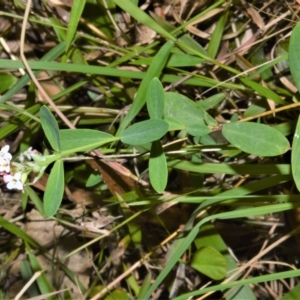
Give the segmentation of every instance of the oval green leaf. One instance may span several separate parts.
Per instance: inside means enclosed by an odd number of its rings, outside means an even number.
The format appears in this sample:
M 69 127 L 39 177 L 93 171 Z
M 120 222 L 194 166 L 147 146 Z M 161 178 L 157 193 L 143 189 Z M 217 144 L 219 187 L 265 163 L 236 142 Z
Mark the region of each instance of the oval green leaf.
M 68 129 L 58 131 L 60 134 L 60 141 L 62 156 L 69 153 L 84 152 L 92 150 L 102 145 L 120 139 L 114 137 L 107 133 L 95 130 L 87 129 L 74 129 L 76 130 Z
M 147 108 L 149 115 L 151 119 L 162 119 L 163 115 L 164 107 L 164 92 L 163 87 L 161 83 L 157 77 L 156 77 L 151 80 L 147 90 L 146 98 L 147 104 Z
M 204 274 L 210 278 L 216 280 L 222 280 L 226 275 L 226 261 L 225 259 L 218 251 L 211 247 L 205 247 L 196 251 L 191 260 L 191 266 L 198 271 Z
M 298 190 L 300 191 L 300 117 L 299 117 L 294 135 L 292 147 L 292 156 L 291 160 L 292 170 L 293 177 Z
M 154 189 L 157 193 L 162 193 L 165 189 L 167 184 L 168 176 L 168 171 L 166 158 L 162 147 L 160 141 L 153 141 L 150 153 L 149 166 L 149 176 L 151 184 Z
M 40 114 L 41 124 L 44 132 L 51 146 L 55 151 L 60 152 L 60 145 L 59 130 L 57 122 L 55 118 L 48 108 L 46 106 L 42 106 L 40 110 Z
M 300 90 L 300 59 L 299 61 L 300 45 L 299 41 L 300 39 L 300 22 L 298 22 L 294 29 L 293 29 L 290 40 L 289 49 L 289 61 L 290 69 L 293 79 L 298 90 L 299 92 Z
M 139 122 L 131 126 L 125 130 L 121 134 L 121 142 L 132 145 L 142 145 L 160 139 L 168 130 L 168 123 L 163 120 L 155 119 L 152 119 L 140 122 Z
M 44 201 L 44 210 L 47 216 L 51 217 L 55 214 L 59 207 L 61 203 L 64 191 L 64 170 L 63 163 L 61 160 L 57 160 L 54 164 L 47 181 L 46 188 L 43 199 Z
M 224 125 L 222 131 L 225 138 L 233 145 L 244 152 L 259 156 L 275 156 L 280 155 L 284 153 L 289 150 L 290 146 L 289 141 L 277 130 L 269 126 L 262 124 L 247 122 L 243 123 L 229 123 Z
M 208 125 L 217 125 L 215 121 L 201 106 L 197 104 L 189 98 L 177 93 L 171 92 L 166 92 L 165 95 L 164 118 L 173 119 L 185 125 L 187 130 L 189 134 L 196 136 L 200 136 L 208 134 L 211 130 Z

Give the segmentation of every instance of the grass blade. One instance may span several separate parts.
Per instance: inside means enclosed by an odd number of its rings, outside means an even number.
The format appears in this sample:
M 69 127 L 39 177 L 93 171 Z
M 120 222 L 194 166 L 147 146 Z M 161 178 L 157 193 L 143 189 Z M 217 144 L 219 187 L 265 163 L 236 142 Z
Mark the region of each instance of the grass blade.
M 169 54 L 174 44 L 172 41 L 168 41 L 158 52 L 155 57 L 146 74 L 142 81 L 134 101 L 128 113 L 121 124 L 116 135 L 120 135 L 122 131 L 126 128 L 133 119 L 139 112 L 146 102 L 146 95 L 148 87 L 151 81 L 155 77 L 159 77 L 164 67 L 169 56 Z
M 69 49 L 70 45 L 71 45 L 75 35 L 79 21 L 83 11 L 86 1 L 84 0 L 74 0 L 72 5 L 69 22 L 68 21 L 68 26 L 66 38 L 66 53 Z

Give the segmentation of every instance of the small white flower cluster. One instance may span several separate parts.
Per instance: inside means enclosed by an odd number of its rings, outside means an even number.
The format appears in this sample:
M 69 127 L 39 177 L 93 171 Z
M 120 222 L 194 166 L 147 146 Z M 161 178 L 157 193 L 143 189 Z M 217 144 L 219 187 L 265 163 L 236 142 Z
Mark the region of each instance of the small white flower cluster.
M 24 177 L 26 178 L 22 178 L 22 172 L 18 170 L 18 171 L 14 173 L 11 168 L 11 164 L 12 156 L 9 152 L 9 145 L 5 145 L 7 146 L 2 147 L 0 151 L 0 173 L 3 177 L 3 179 L 6 184 L 8 189 L 12 189 L 23 190 L 24 186 L 24 180 L 25 182 L 27 176 Z M 31 147 L 29 149 L 20 155 L 19 160 L 24 163 L 24 155 L 29 161 L 31 158 L 31 154 L 35 153 L 34 152 Z

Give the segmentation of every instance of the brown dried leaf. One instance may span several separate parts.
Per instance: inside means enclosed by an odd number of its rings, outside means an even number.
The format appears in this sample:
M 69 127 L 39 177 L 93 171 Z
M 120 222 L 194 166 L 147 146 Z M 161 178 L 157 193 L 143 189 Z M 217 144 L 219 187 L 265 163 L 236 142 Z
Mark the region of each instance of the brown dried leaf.
M 247 8 L 247 10 L 248 13 L 251 17 L 254 23 L 261 29 L 263 29 L 265 26 L 265 24 L 262 18 L 258 12 L 257 10 L 252 7 Z

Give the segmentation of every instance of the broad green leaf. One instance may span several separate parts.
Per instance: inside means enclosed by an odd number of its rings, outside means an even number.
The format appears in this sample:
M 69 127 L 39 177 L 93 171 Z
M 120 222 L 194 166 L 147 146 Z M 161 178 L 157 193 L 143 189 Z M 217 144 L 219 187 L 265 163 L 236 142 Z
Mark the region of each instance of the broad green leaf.
M 57 122 L 55 118 L 48 108 L 46 106 L 42 106 L 40 110 L 40 114 L 41 124 L 44 132 L 51 146 L 55 151 L 60 152 L 60 145 L 59 130 Z
M 64 191 L 64 170 L 63 163 L 61 160 L 57 160 L 54 164 L 47 181 L 46 188 L 43 199 L 44 201 L 44 208 L 45 212 L 48 217 L 52 217 L 55 214 L 59 207 L 61 203 Z
M 152 119 L 162 119 L 164 110 L 164 92 L 163 87 L 161 83 L 158 78 L 154 77 L 151 81 L 148 88 L 146 96 L 147 105 L 147 109 L 150 117 Z
M 288 151 L 290 147 L 289 142 L 280 132 L 273 128 L 267 125 L 249 122 L 243 123 L 228 123 L 223 126 L 222 132 L 225 138 L 233 145 L 244 152 L 259 156 L 275 156 L 280 155 Z
M 300 189 L 300 116 L 299 116 L 293 139 L 292 148 L 292 159 L 291 157 L 292 172 L 295 183 L 299 191 Z
M 168 130 L 168 123 L 163 120 L 155 119 L 148 120 L 136 123 L 128 128 L 122 132 L 120 137 L 122 142 L 127 144 L 134 145 L 142 145 L 160 139 Z
M 226 95 L 223 93 L 218 93 L 204 100 L 201 100 L 197 102 L 197 105 L 199 105 L 206 111 L 214 107 L 219 104 L 219 103 L 225 99 Z
M 198 124 L 191 124 L 186 126 L 186 129 L 189 134 L 195 136 L 203 136 L 209 133 L 210 131 L 210 130 L 207 126 L 203 125 L 201 126 Z
M 243 117 L 245 118 L 259 114 L 267 110 L 266 109 L 265 107 L 264 107 L 253 104 L 252 105 L 248 107 L 244 113 Z
M 220 280 L 226 277 L 226 261 L 225 259 L 218 251 L 211 247 L 205 247 L 196 251 L 193 255 L 191 261 L 191 266 L 195 269 L 204 274 L 210 278 L 216 280 Z
M 187 130 L 189 134 L 196 136 L 201 136 L 206 134 L 210 132 L 210 129 L 205 122 L 205 117 L 208 116 L 208 118 L 212 119 L 203 108 L 198 105 L 190 99 L 180 94 L 172 92 L 166 92 L 165 95 L 164 118 L 173 119 L 185 125 Z
M 95 130 L 87 129 L 74 129 L 76 130 L 69 129 L 59 130 L 60 135 L 60 139 L 61 151 L 63 155 L 67 155 L 69 153 L 83 152 L 90 151 L 104 144 L 114 141 L 119 139 L 107 133 Z
M 218 252 L 222 254 L 226 262 L 226 273 L 230 272 L 234 272 L 238 267 L 238 266 L 235 260 L 229 252 L 227 246 L 213 224 L 204 224 L 200 229 L 199 234 L 194 242 L 198 250 L 199 249 L 205 247 L 211 247 L 218 251 Z M 252 290 L 249 286 L 244 286 L 244 287 L 234 292 L 234 297 L 225 297 L 229 300 L 238 299 L 257 300 Z M 235 278 L 238 279 L 239 277 Z
M 66 40 L 66 53 L 69 49 L 69 48 L 73 41 L 77 28 L 78 24 L 84 8 L 86 1 L 87 0 L 73 0 L 73 3 L 71 9 L 70 18 L 68 24 Z
M 101 178 L 102 179 L 100 175 L 98 174 L 91 173 L 87 180 L 85 185 L 87 186 L 85 187 L 91 187 L 96 185 L 101 182 Z
M 169 125 L 169 131 L 182 130 L 184 130 L 186 127 L 183 123 L 178 121 L 179 120 L 173 119 L 175 118 L 164 117 L 164 119 Z
M 9 89 L 18 81 L 16 77 L 8 73 L 0 73 L 0 83 L 1 81 L 0 90 L 0 94 L 1 94 Z
M 149 175 L 151 184 L 154 189 L 157 193 L 162 193 L 165 189 L 167 184 L 168 176 L 168 171 L 166 159 L 162 146 L 160 141 L 154 141 L 151 148 L 149 162 Z
M 150 65 L 144 78 L 143 79 L 133 103 L 122 123 L 121 123 L 117 133 L 117 136 L 121 134 L 124 129 L 128 126 L 133 119 L 139 112 L 146 102 L 146 93 L 151 80 L 155 77 L 159 77 L 167 61 L 170 52 L 173 47 L 174 43 L 172 41 L 168 41 L 158 52 L 153 60 L 152 64 Z
M 300 22 L 298 22 L 294 29 L 293 29 L 290 40 L 289 51 L 289 61 L 290 69 L 293 79 L 298 90 L 299 92 L 300 90 L 300 59 L 299 61 L 300 45 L 299 41 L 300 39 Z

